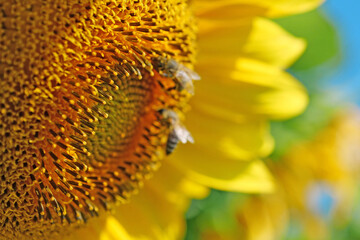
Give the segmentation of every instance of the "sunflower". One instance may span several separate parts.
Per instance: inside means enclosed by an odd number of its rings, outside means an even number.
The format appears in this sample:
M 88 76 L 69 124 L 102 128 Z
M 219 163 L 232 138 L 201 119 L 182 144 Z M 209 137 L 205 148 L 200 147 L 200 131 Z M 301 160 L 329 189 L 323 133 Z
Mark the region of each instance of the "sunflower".
M 230 231 L 220 232 L 212 230 L 205 230 L 203 234 L 204 239 L 238 239 L 241 233 L 243 239 L 254 240 L 265 239 L 269 240 L 284 239 L 330 239 L 333 230 L 341 229 L 350 221 L 355 198 L 358 192 L 357 187 L 360 158 L 358 145 L 360 140 L 359 109 L 351 108 L 339 112 L 334 116 L 329 125 L 320 132 L 314 138 L 297 144 L 284 155 L 281 160 L 274 162 L 269 162 L 269 168 L 276 179 L 278 188 L 274 193 L 243 196 L 233 196 L 232 202 L 237 205 L 234 212 L 238 225 Z
M 70 233 L 72 238 L 90 237 L 104 239 L 146 238 L 153 239 L 176 239 L 184 232 L 182 217 L 190 199 L 204 197 L 210 187 L 226 190 L 248 192 L 271 191 L 273 187 L 272 179 L 260 159 L 271 152 L 273 141 L 268 132 L 268 120 L 288 118 L 301 112 L 306 106 L 307 98 L 304 88 L 292 77 L 284 71 L 304 50 L 304 42 L 289 35 L 265 17 L 276 17 L 308 10 L 318 5 L 319 1 L 274 1 L 270 4 L 266 1 L 188 1 L 183 0 L 91 1 L 84 0 L 52 1 L 12 1 L 0 1 L 0 55 L 0 124 L 1 174 L 0 195 L 0 238 L 5 239 L 62 239 Z M 200 78 L 192 69 L 197 51 L 199 55 L 196 70 L 202 77 L 191 105 L 192 110 L 186 123 L 196 139 L 197 145 L 180 148 L 172 158 L 160 161 L 175 149 L 177 142 L 193 141 L 190 132 L 183 126 L 184 114 L 189 108 L 188 102 L 194 92 L 192 80 Z M 145 184 L 140 194 L 132 198 L 130 205 L 124 203 Z M 145 181 L 161 166 L 151 181 Z M 89 226 L 77 232 L 87 221 Z M 104 212 L 115 208 L 115 212 L 111 214 Z M 196 41 L 197 27 L 200 32 Z

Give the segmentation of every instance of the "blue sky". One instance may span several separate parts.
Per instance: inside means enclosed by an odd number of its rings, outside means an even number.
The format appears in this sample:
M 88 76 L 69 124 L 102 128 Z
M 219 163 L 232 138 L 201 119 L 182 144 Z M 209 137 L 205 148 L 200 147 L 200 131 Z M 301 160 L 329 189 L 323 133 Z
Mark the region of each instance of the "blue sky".
M 327 76 L 327 82 L 329 82 L 331 88 L 341 89 L 345 92 L 344 97 L 350 100 L 355 101 L 360 105 L 360 96 L 359 92 L 360 88 L 360 14 L 360 0 L 328 0 L 321 8 L 326 12 L 338 31 L 340 39 L 342 45 L 341 48 L 343 60 L 340 66 L 329 76 Z

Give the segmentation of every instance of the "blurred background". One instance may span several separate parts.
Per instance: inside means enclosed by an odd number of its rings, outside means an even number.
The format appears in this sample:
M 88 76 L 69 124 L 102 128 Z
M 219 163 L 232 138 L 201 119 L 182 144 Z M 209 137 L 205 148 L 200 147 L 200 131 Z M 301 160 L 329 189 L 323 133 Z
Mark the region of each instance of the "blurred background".
M 187 231 L 185 239 L 250 239 L 254 240 L 281 239 L 293 240 L 308 239 L 345 239 L 360 239 L 360 192 L 358 187 L 360 166 L 360 111 L 358 107 L 360 100 L 358 92 L 360 88 L 360 30 L 358 26 L 360 5 L 358 0 L 329 0 L 315 11 L 299 15 L 274 20 L 294 36 L 305 38 L 308 44 L 306 53 L 288 70 L 307 87 L 310 97 L 310 103 L 305 113 L 293 119 L 283 122 L 273 122 L 271 128 L 276 144 L 273 154 L 265 161 L 275 177 L 279 186 L 276 193 L 264 195 L 238 194 L 213 190 L 208 198 L 201 200 L 194 200 L 186 215 L 187 221 Z

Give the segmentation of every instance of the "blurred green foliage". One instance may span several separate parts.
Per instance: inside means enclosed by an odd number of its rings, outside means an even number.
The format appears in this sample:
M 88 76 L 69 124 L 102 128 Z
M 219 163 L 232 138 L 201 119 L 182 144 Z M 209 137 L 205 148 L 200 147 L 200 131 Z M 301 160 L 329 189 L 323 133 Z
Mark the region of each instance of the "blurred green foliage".
M 192 204 L 188 211 L 186 215 L 187 221 L 187 234 L 184 240 L 194 240 L 201 239 L 201 235 L 204 230 L 208 229 L 212 229 L 218 232 L 231 232 L 231 229 L 238 228 L 235 214 L 234 213 L 237 207 L 247 196 L 243 194 L 237 194 L 236 201 L 233 193 L 219 191 L 217 190 L 212 190 L 210 194 L 206 199 L 202 200 L 193 200 Z
M 346 226 L 340 226 L 342 227 L 334 226 L 336 227 L 330 226 L 331 230 L 332 228 L 331 236 L 331 240 L 345 240 L 356 239 L 360 239 L 360 227 L 359 229 L 360 223 L 360 204 L 356 204 L 352 210 L 352 213 L 351 218 L 349 222 Z M 355 200 L 356 203 L 360 203 L 360 191 L 357 191 L 357 196 Z

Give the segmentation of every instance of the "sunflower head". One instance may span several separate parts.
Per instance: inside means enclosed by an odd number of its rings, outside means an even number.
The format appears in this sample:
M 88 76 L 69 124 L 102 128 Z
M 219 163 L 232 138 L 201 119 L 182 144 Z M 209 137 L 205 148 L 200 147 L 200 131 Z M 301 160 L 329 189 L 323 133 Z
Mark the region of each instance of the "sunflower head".
M 11 0 L 0 2 L 0 109 L 0 237 L 7 239 L 34 239 L 55 238 L 58 234 L 82 224 L 116 201 L 125 201 L 158 166 L 168 144 L 170 133 L 177 133 L 177 140 L 191 140 L 180 121 L 192 89 L 191 78 L 198 78 L 190 69 L 194 60 L 194 48 L 195 32 L 190 14 L 185 0 L 158 1 L 152 0 L 137 1 L 113 0 L 104 1 L 68 0 L 42 1 L 38 0 L 20 1 Z M 172 114 L 164 114 L 164 109 Z

